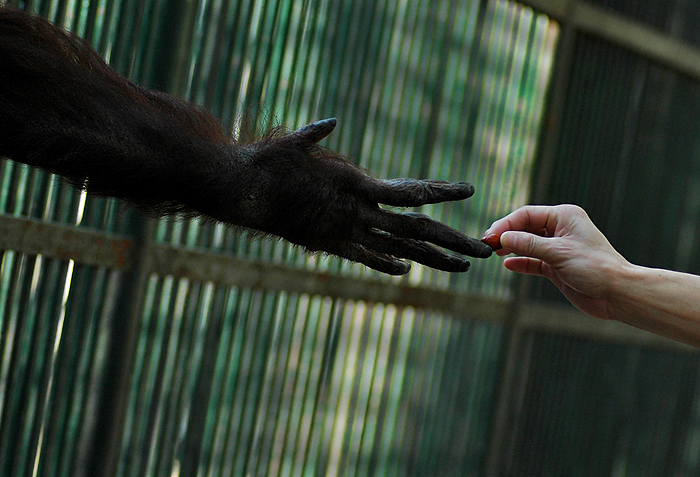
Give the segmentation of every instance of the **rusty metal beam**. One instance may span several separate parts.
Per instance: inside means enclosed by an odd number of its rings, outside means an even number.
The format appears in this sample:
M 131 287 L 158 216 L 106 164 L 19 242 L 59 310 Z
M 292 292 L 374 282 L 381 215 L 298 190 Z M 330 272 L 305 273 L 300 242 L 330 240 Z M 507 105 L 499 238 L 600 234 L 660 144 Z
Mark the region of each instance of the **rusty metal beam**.
M 626 49 L 640 56 L 672 69 L 683 75 L 700 81 L 700 50 L 692 45 L 611 10 L 585 1 L 575 0 L 518 0 L 519 2 L 545 14 L 565 25 L 571 25 L 575 30 L 586 33 Z
M 393 280 L 372 280 L 347 277 L 315 271 L 298 269 L 198 250 L 177 248 L 160 244 L 148 246 L 148 263 L 146 274 L 166 275 L 198 281 L 209 281 L 219 285 L 282 291 L 377 303 L 389 303 L 400 306 L 439 311 L 456 317 L 504 325 L 515 311 L 511 300 L 448 290 L 405 285 Z M 134 244 L 130 239 L 79 227 L 39 222 L 31 219 L 0 216 L 0 249 L 67 260 L 73 260 L 78 264 L 128 271 L 133 265 Z M 518 326 L 523 330 L 534 330 L 610 341 L 630 345 L 668 349 L 686 353 L 700 352 L 696 349 L 623 324 L 591 319 L 572 307 L 529 302 L 517 305 L 519 315 Z
M 24 218 L 1 216 L 0 221 L 0 250 L 13 250 L 32 255 L 42 255 L 63 260 L 73 260 L 81 264 L 120 270 L 128 268 L 131 264 L 130 258 L 131 240 L 121 237 L 87 229 Z
M 362 301 L 388 303 L 403 307 L 427 308 L 470 319 L 497 322 L 505 322 L 509 308 L 509 303 L 501 299 L 466 293 L 424 287 L 408 286 L 396 281 L 360 279 L 301 269 L 296 269 L 285 266 L 192 250 L 183 249 L 160 245 L 153 249 L 152 272 L 161 275 L 169 275 L 200 281 L 211 281 L 221 285 L 237 286 L 325 296 Z

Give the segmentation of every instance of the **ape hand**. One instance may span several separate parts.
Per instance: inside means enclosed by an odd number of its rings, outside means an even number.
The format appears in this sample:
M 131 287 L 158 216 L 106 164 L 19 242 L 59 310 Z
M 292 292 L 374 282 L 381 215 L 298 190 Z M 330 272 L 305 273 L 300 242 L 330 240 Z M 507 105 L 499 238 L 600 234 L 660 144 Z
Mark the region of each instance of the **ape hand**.
M 491 255 L 490 247 L 422 214 L 416 213 L 398 213 L 380 208 L 379 204 L 403 207 L 416 207 L 426 204 L 467 199 L 473 195 L 474 187 L 464 182 L 405 179 L 380 180 L 372 177 L 334 152 L 316 145 L 336 126 L 336 119 L 327 119 L 306 126 L 290 134 L 266 139 L 243 147 L 238 156 L 245 170 L 239 177 L 249 177 L 238 185 L 244 189 L 231 209 L 236 213 L 227 221 L 279 236 L 313 251 L 321 251 L 355 261 L 382 272 L 395 275 L 406 274 L 411 266 L 401 259 L 414 261 L 436 269 L 452 272 L 466 272 L 471 264 L 462 257 L 445 251 L 439 247 L 472 257 L 485 258 Z
M 35 16 L 0 7 L 0 111 L 4 113 L 0 137 L 0 155 L 64 176 L 68 182 L 93 194 L 121 198 L 154 217 L 169 215 L 208 216 L 231 225 L 242 226 L 279 236 L 310 250 L 331 253 L 393 275 L 406 273 L 410 266 L 401 259 L 417 261 L 433 268 L 457 272 L 466 271 L 470 262 L 437 247 L 476 257 L 488 257 L 491 248 L 423 215 L 413 213 L 399 214 L 379 208 L 379 204 L 407 207 L 469 198 L 475 190 L 469 184 L 406 179 L 382 181 L 373 178 L 338 154 L 316 145 L 336 127 L 333 119 L 317 122 L 285 136 L 270 134 L 262 140 L 245 145 L 232 140 L 217 120 L 204 110 L 167 94 L 142 88 L 115 72 L 85 41 Z

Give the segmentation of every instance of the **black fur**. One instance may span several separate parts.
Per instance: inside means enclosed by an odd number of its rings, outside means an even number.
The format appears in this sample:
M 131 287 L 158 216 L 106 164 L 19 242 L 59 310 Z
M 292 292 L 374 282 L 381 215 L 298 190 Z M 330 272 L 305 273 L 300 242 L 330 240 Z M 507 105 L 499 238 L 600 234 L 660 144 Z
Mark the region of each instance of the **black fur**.
M 387 273 L 399 274 L 409 271 L 401 257 L 447 271 L 466 271 L 470 263 L 424 242 L 430 242 L 474 257 L 488 257 L 491 248 L 446 226 L 419 214 L 395 214 L 379 208 L 378 202 L 402 207 L 469 198 L 475 190 L 469 184 L 407 179 L 384 181 L 375 179 L 337 153 L 316 144 L 333 130 L 336 120 L 323 120 L 286 135 L 275 129 L 251 144 L 233 140 L 210 113 L 172 96 L 140 87 L 112 70 L 85 41 L 36 16 L 0 7 L 0 155 L 58 174 L 77 187 L 94 194 L 119 197 L 151 215 L 182 214 L 186 216 L 201 216 L 285 238 L 312 251 L 322 251 L 360 262 Z

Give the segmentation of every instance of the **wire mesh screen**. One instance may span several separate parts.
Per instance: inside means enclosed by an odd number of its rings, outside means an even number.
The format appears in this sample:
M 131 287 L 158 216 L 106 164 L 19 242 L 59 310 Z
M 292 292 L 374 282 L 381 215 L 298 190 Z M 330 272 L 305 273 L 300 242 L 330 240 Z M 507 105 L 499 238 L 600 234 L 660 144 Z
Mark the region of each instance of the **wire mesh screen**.
M 187 476 L 197 472 L 207 475 L 274 474 L 387 475 L 413 469 L 477 472 L 482 467 L 494 386 L 494 373 L 500 361 L 500 328 L 413 310 L 309 296 L 214 287 L 153 278 L 150 286 L 159 290 L 160 299 L 150 308 L 158 315 L 144 316 L 138 360 L 144 366 L 139 369 L 130 403 L 120 469 L 127 475 L 159 474 L 176 470 Z M 205 321 L 197 310 L 210 308 Z M 174 302 L 169 297 L 178 289 L 180 298 Z
M 468 275 L 452 276 L 415 266 L 407 278 L 386 278 L 360 267 L 322 256 L 309 256 L 280 242 L 255 240 L 220 225 L 168 219 L 151 227 L 122 204 L 75 191 L 49 175 L 7 160 L 0 162 L 0 224 L 31 225 L 25 218 L 61 226 L 59 232 L 95 230 L 100 241 L 123 233 L 138 261 L 133 268 L 64 258 L 61 251 L 43 254 L 7 248 L 0 261 L 0 475 L 77 475 L 98 457 L 103 436 L 114 464 L 99 466 L 120 475 L 697 475 L 700 470 L 700 403 L 698 399 L 698 356 L 524 328 L 509 335 L 501 324 L 488 321 L 490 310 L 463 308 L 450 313 L 392 303 L 227 283 L 152 271 L 147 253 L 161 247 L 211 252 L 282 270 L 309 271 L 324 280 L 349 277 L 365 286 L 470 294 L 511 303 L 514 285 L 497 260 L 475 263 Z M 531 185 L 545 176 L 543 201 L 580 203 L 623 254 L 636 263 L 698 272 L 698 87 L 697 82 L 591 34 L 573 33 L 570 67 L 557 70 L 566 89 L 558 124 L 549 124 L 544 137 L 555 153 L 551 172 L 533 166 L 555 46 L 559 49 L 559 25 L 532 10 L 510 1 L 228 0 L 41 0 L 9 3 L 36 12 L 87 38 L 112 66 L 143 85 L 167 90 L 210 108 L 236 136 L 241 115 L 248 114 L 261 127 L 280 121 L 292 128 L 322 117 L 337 116 L 340 125 L 326 143 L 380 177 L 408 176 L 473 182 L 478 192 L 470 201 L 425 207 L 421 211 L 477 237 L 491 222 L 526 201 Z M 697 45 L 696 3 L 598 0 L 571 4 L 578 13 L 599 4 Z M 544 281 L 531 282 L 529 298 L 541 301 L 562 298 Z M 133 352 L 118 360 L 113 343 L 133 332 Z M 126 384 L 111 389 L 115 366 L 128 370 Z M 117 439 L 100 434 L 104 420 L 118 421 Z M 123 412 L 108 405 L 111 391 L 123 398 Z M 546 307 L 551 318 L 565 319 Z
M 699 202 L 698 189 L 700 174 L 697 143 L 700 127 L 696 112 L 700 104 L 700 87 L 697 82 L 655 65 L 624 50 L 596 39 L 581 35 L 577 42 L 568 85 L 569 92 L 557 144 L 557 157 L 545 200 L 553 203 L 572 202 L 583 206 L 617 249 L 632 262 L 648 266 L 661 267 L 698 273 L 700 266 L 697 246 Z
M 95 375 L 101 372 L 105 360 L 104 329 L 115 303 L 107 297 L 114 296 L 115 275 L 102 269 L 80 266 L 73 263 L 4 251 L 1 264 L 0 313 L 2 328 L 2 367 L 0 373 L 0 401 L 2 408 L 0 431 L 0 470 L 6 475 L 41 473 L 45 475 L 70 475 L 75 473 L 82 430 L 88 415 L 86 411 L 90 404 L 95 390 Z
M 615 247 L 633 263 L 698 273 L 698 153 L 700 90 L 698 82 L 605 41 L 582 33 L 575 33 L 569 70 L 562 73 L 566 91 L 557 135 L 549 138 L 555 146 L 551 179 L 541 200 L 547 203 L 574 203 L 582 205 Z M 530 332 L 523 338 L 521 360 L 522 420 L 516 420 L 517 432 L 511 434 L 506 467 L 512 471 L 535 475 L 698 475 L 697 356 L 652 351 L 636 347 L 621 347 L 562 336 Z M 665 11 L 663 19 L 673 18 L 683 2 L 647 3 L 604 2 L 642 19 L 659 9 Z M 540 299 L 563 301 L 560 292 L 546 281 L 532 281 L 531 296 Z
M 268 113 L 291 127 L 325 116 L 338 116 L 341 125 L 328 143 L 380 177 L 408 176 L 470 181 L 477 186 L 477 196 L 465 203 L 426 207 L 421 210 L 471 235 L 478 235 L 494 220 L 525 201 L 558 27 L 545 17 L 515 3 L 503 1 L 286 1 L 72 1 L 9 2 L 34 11 L 86 37 L 112 66 L 141 84 L 165 89 L 209 107 L 236 134 L 237 119 L 246 111 L 263 124 Z M 116 467 L 119 475 L 365 474 L 476 473 L 483 469 L 502 348 L 502 327 L 474 320 L 468 309 L 455 316 L 392 305 L 235 287 L 153 274 L 145 282 L 130 384 Z M 2 344 L 0 470 L 6 475 L 75 475 L 90 448 L 94 419 L 100 420 L 93 394 L 111 361 L 106 341 L 119 330 L 116 318 L 128 313 L 119 297 L 131 283 L 118 271 L 4 250 L 0 272 Z M 104 232 L 132 234 L 135 217 L 118 202 L 85 196 L 45 174 L 5 160 L 0 166 L 0 207 L 3 214 L 93 228 Z M 250 240 L 221 226 L 192 222 L 163 221 L 152 238 L 158 243 L 190 247 L 363 279 L 376 276 L 362 268 L 323 257 L 310 257 L 278 242 Z M 415 267 L 404 283 L 505 297 L 512 296 L 510 282 L 497 262 L 482 262 L 460 278 Z
M 120 469 L 127 474 L 170 472 L 217 474 L 268 473 L 388 474 L 422 470 L 477 472 L 483 465 L 500 354 L 501 328 L 396 307 L 240 289 L 215 290 L 212 285 L 152 277 L 137 359 L 143 365 L 134 377 Z M 432 208 L 429 213 L 475 235 L 500 213 L 524 200 L 557 28 L 545 18 L 513 4 L 448 2 L 384 5 L 374 2 L 288 4 L 202 5 L 194 22 L 185 95 L 212 104 L 235 127 L 234 116 L 259 103 L 282 112 L 282 122 L 301 125 L 307 118 L 335 115 L 348 124 L 330 143 L 381 176 L 463 177 L 484 185 L 471 204 Z M 170 244 L 209 248 L 285 264 L 364 276 L 364 270 L 316 257 L 309 258 L 280 243 L 246 241 L 220 226 L 162 223 L 157 238 Z M 470 283 L 416 269 L 409 281 L 503 294 L 510 290 L 499 271 L 474 268 Z M 236 62 L 221 52 L 222 67 L 211 63 L 227 29 L 226 15 L 239 21 L 247 15 L 252 19 L 228 48 L 240 48 Z M 292 43 L 299 24 L 309 25 Z
M 523 347 L 529 350 L 522 364 L 527 379 L 523 380 L 523 388 L 517 390 L 523 410 L 511 433 L 504 473 L 512 475 L 698 475 L 696 428 L 698 369 L 698 356 L 682 355 L 541 333 L 533 333 L 524 340 Z
M 465 203 L 425 206 L 421 210 L 475 236 L 480 233 L 496 218 L 526 199 L 531 164 L 538 132 L 557 29 L 546 17 L 507 2 L 424 2 L 388 4 L 366 1 L 346 2 L 317 2 L 203 3 L 190 21 L 194 32 L 184 49 L 192 54 L 181 68 L 189 73 L 183 89 L 186 97 L 209 104 L 235 130 L 237 115 L 259 109 L 277 114 L 281 122 L 297 127 L 313 118 L 339 116 L 340 126 L 327 143 L 381 177 L 424 177 L 467 181 L 477 185 L 477 195 Z M 210 248 L 286 264 L 365 276 L 373 273 L 321 257 L 309 257 L 281 243 L 246 241 L 228 231 L 204 231 L 199 224 L 163 223 L 158 239 L 172 244 Z M 409 282 L 503 294 L 509 291 L 509 278 L 496 263 L 487 263 L 460 277 L 436 274 L 415 266 Z

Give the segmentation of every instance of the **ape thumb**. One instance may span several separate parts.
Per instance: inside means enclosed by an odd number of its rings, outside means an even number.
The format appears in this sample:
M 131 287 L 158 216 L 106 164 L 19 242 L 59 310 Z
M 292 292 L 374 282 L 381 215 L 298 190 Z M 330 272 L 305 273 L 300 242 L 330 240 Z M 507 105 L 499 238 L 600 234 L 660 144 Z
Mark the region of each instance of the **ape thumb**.
M 501 245 L 505 248 L 518 255 L 540 259 L 546 262 L 551 258 L 551 243 L 549 239 L 525 232 L 515 231 L 507 231 L 502 234 L 500 239 Z

